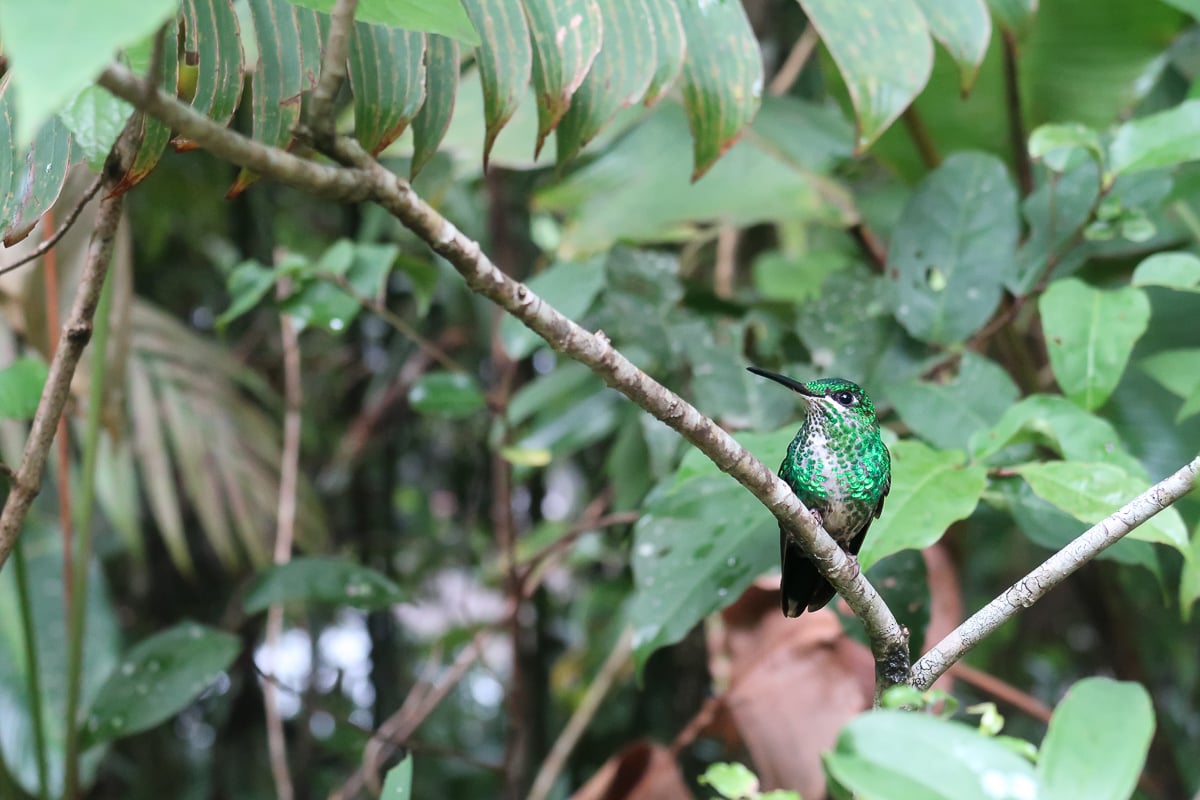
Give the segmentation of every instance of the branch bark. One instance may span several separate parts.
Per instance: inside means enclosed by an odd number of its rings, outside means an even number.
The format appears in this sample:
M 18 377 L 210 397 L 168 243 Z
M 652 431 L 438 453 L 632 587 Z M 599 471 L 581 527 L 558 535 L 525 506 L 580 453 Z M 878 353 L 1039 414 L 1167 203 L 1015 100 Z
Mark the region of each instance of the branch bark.
M 1118 541 L 1132 530 L 1175 502 L 1191 490 L 1200 472 L 1200 455 L 1168 478 L 1150 488 L 1104 520 L 1090 528 L 1027 575 L 967 620 L 919 659 L 912 667 L 910 684 L 923 691 L 980 641 L 1022 610 L 1029 607 L 1103 550 Z
M 335 122 L 334 106 L 337 95 L 347 76 L 347 58 L 349 41 L 353 27 L 358 0 L 337 0 L 330 13 L 331 19 L 322 54 L 321 72 L 311 98 L 309 126 L 323 144 L 330 143 L 335 135 Z
M 220 126 L 158 90 L 148 94 L 142 81 L 122 65 L 112 65 L 103 72 L 98 83 L 114 94 L 175 128 L 178 132 L 219 157 L 309 193 L 344 201 L 374 200 L 450 262 L 472 290 L 499 305 L 545 339 L 552 348 L 588 366 L 609 385 L 679 433 L 760 500 L 802 546 L 864 625 L 875 657 L 877 681 L 883 687 L 906 681 L 909 671 L 908 635 L 874 588 L 783 481 L 713 421 L 638 368 L 611 345 L 605 334 L 588 332 L 496 266 L 475 241 L 466 236 L 427 203 L 407 183 L 373 159 L 353 139 L 338 138 L 330 155 L 348 167 L 342 168 L 315 163 L 254 141 Z

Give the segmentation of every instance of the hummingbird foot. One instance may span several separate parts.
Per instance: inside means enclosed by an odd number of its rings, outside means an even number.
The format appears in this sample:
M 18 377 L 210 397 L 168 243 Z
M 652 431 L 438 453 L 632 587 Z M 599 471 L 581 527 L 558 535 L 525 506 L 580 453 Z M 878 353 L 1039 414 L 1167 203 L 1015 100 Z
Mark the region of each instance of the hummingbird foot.
M 809 508 L 809 513 L 816 525 L 823 528 L 823 519 L 820 511 L 815 508 Z

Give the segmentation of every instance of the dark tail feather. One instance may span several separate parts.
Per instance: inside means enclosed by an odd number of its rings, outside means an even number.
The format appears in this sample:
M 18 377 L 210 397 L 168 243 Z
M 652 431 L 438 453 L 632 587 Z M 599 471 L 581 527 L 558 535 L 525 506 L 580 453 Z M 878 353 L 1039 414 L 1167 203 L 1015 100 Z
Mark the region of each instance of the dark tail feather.
M 781 604 L 784 615 L 788 617 L 797 617 L 805 610 L 814 611 L 823 607 L 835 596 L 835 590 L 820 574 L 798 545 L 789 539 L 781 529 L 781 558 L 782 570 L 781 593 Z

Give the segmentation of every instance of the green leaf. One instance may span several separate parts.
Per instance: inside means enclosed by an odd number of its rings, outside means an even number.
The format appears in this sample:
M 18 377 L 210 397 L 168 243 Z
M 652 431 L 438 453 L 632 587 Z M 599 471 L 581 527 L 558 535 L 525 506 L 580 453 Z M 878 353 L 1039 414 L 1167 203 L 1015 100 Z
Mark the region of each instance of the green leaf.
M 735 145 L 699 182 L 690 182 L 692 166 L 685 149 L 678 146 L 688 135 L 684 114 L 675 103 L 662 103 L 651 115 L 591 163 L 534 197 L 537 208 L 565 213 L 567 218 L 559 255 L 568 257 L 611 247 L 617 240 L 654 241 L 688 238 L 696 222 L 718 220 L 727 225 L 743 226 L 769 220 L 821 221 L 840 226 L 848 221 L 845 208 L 837 202 L 838 191 L 780 156 L 775 148 L 750 138 Z M 641 165 L 632 172 L 626 166 L 631 163 Z
M 385 778 L 381 796 L 381 800 L 408 800 L 412 797 L 413 759 L 412 753 L 408 752 L 400 763 L 390 769 Z
M 281 308 L 293 316 L 303 326 L 317 325 L 333 333 L 344 332 L 361 311 L 363 300 L 377 299 L 382 291 L 386 279 L 399 254 L 399 248 L 395 245 L 360 244 L 345 240 L 340 240 L 327 249 L 315 265 L 305 259 L 295 259 L 293 267 L 280 266 L 280 271 L 292 270 L 303 282 L 301 289 L 281 303 Z M 350 293 L 335 281 L 339 277 L 349 284 Z
M 888 388 L 888 395 L 900 416 L 913 432 L 936 447 L 943 449 L 965 449 L 973 433 L 994 424 L 1020 397 L 1018 388 L 1002 367 L 991 361 L 968 351 L 962 355 L 958 372 L 953 381 L 945 382 L 915 380 Z
M 1038 394 L 1025 398 L 1007 410 L 996 424 L 988 430 L 978 432 L 971 437 L 968 449 L 973 461 L 986 461 L 1015 443 L 1029 442 L 1052 449 L 1066 460 L 1111 463 L 1131 475 L 1141 478 L 1149 478 L 1140 462 L 1132 456 L 1118 433 L 1108 421 L 1082 409 L 1061 396 Z
M 842 729 L 834 750 L 823 757 L 826 773 L 841 786 L 861 797 L 900 800 L 1014 800 L 1037 797 L 1038 785 L 1032 764 L 995 740 L 964 724 L 920 713 L 890 710 L 873 710 L 855 717 Z
M 71 134 L 75 152 L 81 154 L 93 171 L 99 171 L 133 111 L 133 107 L 97 86 L 89 86 L 77 94 L 58 115 Z
M 31 3 L 24 0 L 0 0 L 0 30 L 4 30 L 4 46 L 15 97 L 15 147 L 25 149 L 52 114 L 60 110 L 112 62 L 118 50 L 148 37 L 175 14 L 179 0 L 111 0 L 101 3 L 84 0 L 62 0 L 52 3 Z
M 1030 136 L 1028 150 L 1031 157 L 1036 160 L 1042 160 L 1052 171 L 1060 173 L 1065 172 L 1071 152 L 1076 149 L 1083 149 L 1093 157 L 1098 165 L 1104 167 L 1105 157 L 1098 133 L 1090 127 L 1077 123 L 1052 123 L 1039 126 Z
M 301 92 L 306 89 L 304 63 L 320 60 L 302 30 L 300 15 L 311 16 L 312 12 L 297 8 L 285 0 L 249 0 L 259 55 L 251 92 L 251 134 L 254 139 L 268 145 L 286 148 L 292 142 L 292 129 L 298 121 L 301 109 Z M 254 178 L 244 171 L 230 193 L 235 195 Z
M 538 118 L 538 133 L 535 156 L 540 152 L 547 136 L 558 126 L 601 48 L 602 40 L 602 16 L 597 0 L 523 0 L 533 45 L 533 63 L 532 76 L 537 96 Z
M 756 797 L 759 792 L 759 781 L 752 771 L 740 763 L 719 762 L 710 765 L 698 779 L 699 784 L 709 786 L 725 798 L 735 799 Z
M 273 566 L 258 576 L 243 601 L 243 610 L 248 614 L 257 614 L 273 605 L 300 602 L 354 607 L 366 610 L 384 608 L 404 600 L 404 593 L 393 581 L 376 571 L 349 560 L 334 558 L 300 557 L 283 564 Z
M 847 267 L 852 262 L 852 257 L 839 251 L 826 250 L 793 255 L 777 251 L 767 251 L 756 258 L 752 268 L 755 288 L 765 299 L 784 302 L 797 303 L 818 299 L 826 277 Z
M 869 579 L 895 614 L 898 622 L 910 631 L 910 647 L 912 652 L 923 652 L 929 624 L 932 604 L 928 574 L 924 557 L 918 550 L 905 550 L 880 559 L 871 566 L 867 573 Z M 868 647 L 870 643 L 860 625 L 855 625 L 848 615 L 843 615 L 839 607 L 835 607 L 834 611 L 843 617 L 844 627 L 850 636 Z
M 1200 139 L 1194 134 L 1200 126 L 1200 100 L 1189 100 L 1172 109 L 1131 120 L 1121 125 L 1117 130 L 1109 147 L 1110 170 L 1117 175 L 1157 168 L 1169 167 L 1189 161 L 1200 159 Z
M 570 319 L 578 321 L 590 307 L 604 285 L 605 271 L 602 259 L 594 258 L 580 261 L 568 261 L 554 264 L 525 283 L 530 290 Z M 510 357 L 517 360 L 527 357 L 538 347 L 545 344 L 545 340 L 511 315 L 506 315 L 500 324 L 500 338 Z
M 49 527 L 36 511 L 27 517 L 17 546 L 23 548 L 39 674 L 42 726 L 47 748 L 49 780 L 48 796 L 62 797 L 66 710 L 67 636 L 62 576 L 63 561 L 60 529 Z M 0 750 L 9 774 L 31 797 L 39 794 L 34 745 L 33 720 L 29 702 L 25 631 L 18 603 L 14 564 L 11 560 L 0 574 L 0 717 L 3 721 Z M 99 560 L 94 556 L 90 564 L 84 638 L 80 708 L 86 708 L 116 663 L 120 652 L 120 628 Z M 83 755 L 80 783 L 90 784 L 105 750 L 99 749 Z
M 644 0 L 654 31 L 657 61 L 654 73 L 644 99 L 645 106 L 652 106 L 665 96 L 682 71 L 686 48 L 685 34 L 680 9 L 673 0 Z
M 455 39 L 469 46 L 480 45 L 480 39 L 459 0 L 359 0 L 354 18 L 358 21 L 421 32 L 438 34 Z M 297 5 L 327 13 L 332 10 L 336 0 L 291 0 Z
M 231 271 L 227 281 L 227 288 L 231 298 L 231 305 L 215 319 L 215 324 L 220 331 L 258 305 L 267 294 L 274 287 L 276 278 L 274 272 L 253 260 L 247 260 L 238 265 Z
M 242 47 L 239 42 L 239 31 L 237 15 L 230 0 L 184 0 L 182 9 L 185 32 L 183 47 L 183 60 L 180 66 L 180 84 L 193 81 L 195 87 L 190 101 L 193 108 L 222 126 L 229 124 L 241 98 L 245 67 Z
M 521 0 L 462 0 L 468 13 L 483 39 L 476 53 L 483 90 L 484 114 L 486 129 L 483 146 L 483 164 L 486 170 L 493 146 L 500 131 L 513 116 L 525 92 L 530 79 L 533 61 L 533 48 Z
M 12 175 L 12 185 L 0 195 L 0 232 L 5 248 L 24 238 L 30 232 L 44 212 L 54 204 L 61 192 L 71 160 L 71 144 L 69 131 L 59 118 L 53 116 L 40 130 L 24 157 L 23 164 L 13 164 L 16 168 Z M 5 84 L 0 90 L 6 94 L 9 83 Z
M 973 85 L 986 54 L 992 31 L 991 20 L 984 0 L 966 0 L 948 3 L 941 0 L 916 0 L 933 37 L 943 44 L 959 68 L 961 75 L 961 89 L 965 95 Z
M 116 193 L 125 192 L 142 181 L 159 163 L 171 137 L 171 127 L 147 114 L 141 121 L 138 147 L 128 168 L 112 191 Z M 155 79 L 160 89 L 172 95 L 177 91 L 178 59 L 169 57 L 163 57 L 157 77 L 145 75 L 151 66 L 154 43 L 152 36 L 129 48 L 127 53 L 131 69 L 140 75 Z M 164 30 L 165 42 L 176 42 L 178 38 L 178 22 L 173 20 Z
M 682 78 L 683 99 L 694 143 L 694 168 L 691 175 L 693 181 L 699 180 L 732 145 L 755 116 L 762 101 L 763 76 L 761 51 L 741 2 L 678 3 L 687 43 Z
M 153 728 L 187 707 L 228 668 L 242 647 L 237 636 L 187 621 L 159 633 L 131 648 L 100 689 L 89 711 L 82 737 L 85 747 L 128 736 Z
M 355 136 L 369 153 L 378 154 L 400 135 L 417 114 L 425 98 L 425 38 L 423 34 L 380 25 L 371 25 L 358 21 L 354 25 L 349 54 L 349 77 L 354 96 L 355 114 Z
M 1142 369 L 1171 392 L 1182 397 L 1185 401 L 1178 411 L 1176 422 L 1181 423 L 1188 418 L 1200 412 L 1200 348 L 1186 348 L 1161 352 L 1147 358 L 1141 362 Z
M 1133 795 L 1149 749 L 1155 726 L 1154 708 L 1147 691 L 1139 684 L 1102 678 L 1087 678 L 1073 685 L 1053 713 L 1038 758 L 1037 771 L 1041 784 L 1040 800 L 1063 800 L 1086 797 L 1090 800 L 1125 800 Z
M 654 31 L 646 23 L 649 12 L 643 0 L 609 0 L 599 4 L 603 33 L 603 45 L 575 94 L 556 131 L 557 163 L 561 166 L 575 157 L 612 119 L 616 112 L 639 102 L 650 85 L 657 63 Z
M 0 371 L 0 418 L 17 419 L 32 419 L 36 411 L 48 373 L 47 365 L 39 359 L 24 357 L 16 360 Z
M 408 400 L 413 409 L 423 413 L 433 414 L 450 418 L 457 418 L 469 416 L 484 407 L 486 399 L 471 376 L 460 373 L 438 372 L 429 372 L 422 376 L 409 391 Z
M 1084 159 L 1063 174 L 1048 176 L 1022 204 L 1022 214 L 1030 231 L 1018 252 L 1018 267 L 1005 284 L 1017 296 L 1027 295 L 1049 271 L 1055 268 L 1061 273 L 1068 273 L 1079 267 L 1088 255 L 1088 243 L 1079 243 L 1076 237 L 1092 216 L 1101 187 L 1100 167 L 1092 160 Z
M 913 0 L 864 0 L 851 4 L 836 0 L 799 0 L 801 5 L 831 54 L 848 89 L 858 119 L 857 152 L 865 151 L 909 105 L 926 85 L 933 65 L 933 47 L 921 9 Z
M 1038 5 L 1038 0 L 987 0 L 987 4 L 992 16 L 998 25 L 1011 32 L 1018 33 L 1022 32 L 1035 15 Z
M 1010 469 L 1023 477 L 1038 496 L 1084 523 L 1092 525 L 1106 518 L 1149 487 L 1149 482 L 1129 475 L 1119 467 L 1110 464 L 1067 461 L 1053 461 L 1019 465 Z M 1182 552 L 1188 547 L 1187 531 L 1178 511 L 1173 507 L 1167 507 L 1128 534 L 1136 539 L 1168 545 Z
M 1153 254 L 1139 263 L 1132 276 L 1132 286 L 1160 286 L 1177 290 L 1200 293 L 1200 258 L 1189 252 L 1167 252 Z
M 916 441 L 902 441 L 892 445 L 892 484 L 881 517 L 873 522 L 859 554 L 859 562 L 865 570 L 887 555 L 907 549 L 921 549 L 939 540 L 951 523 L 971 516 L 986 485 L 986 470 L 981 466 L 965 466 L 962 453 L 958 451 L 938 451 Z
M 413 121 L 413 152 L 410 177 L 415 179 L 420 170 L 435 154 L 449 126 L 453 113 L 459 73 L 459 55 L 457 41 L 430 33 L 426 38 L 425 53 L 425 74 L 426 82 L 423 105 Z
M 1059 386 L 1072 401 L 1089 410 L 1103 405 L 1119 382 L 1134 346 L 1149 325 L 1150 302 L 1142 290 L 1130 287 L 1114 290 L 1094 289 L 1078 279 L 1055 280 L 1038 301 L 1051 366 Z
M 1182 619 L 1186 622 L 1191 621 L 1194 604 L 1200 597 L 1200 524 L 1192 533 L 1190 549 L 1184 554 L 1184 565 L 1180 575 L 1179 598 Z
M 728 476 L 706 474 L 682 479 L 688 469 L 681 467 L 673 487 L 650 496 L 634 529 L 632 564 L 635 588 L 628 614 L 634 633 L 634 660 L 640 672 L 655 649 L 680 641 L 699 620 L 736 600 L 755 577 L 777 562 L 778 556 L 778 527 L 775 518 L 751 495 Z M 767 444 L 770 451 L 778 453 L 786 439 L 775 434 Z
M 993 156 L 967 152 L 952 155 L 920 184 L 903 212 L 888 252 L 888 275 L 895 285 L 896 318 L 916 338 L 940 344 L 952 344 L 963 341 L 987 322 L 1000 301 L 1002 288 L 1013 272 L 1019 229 L 1016 191 L 1005 165 Z

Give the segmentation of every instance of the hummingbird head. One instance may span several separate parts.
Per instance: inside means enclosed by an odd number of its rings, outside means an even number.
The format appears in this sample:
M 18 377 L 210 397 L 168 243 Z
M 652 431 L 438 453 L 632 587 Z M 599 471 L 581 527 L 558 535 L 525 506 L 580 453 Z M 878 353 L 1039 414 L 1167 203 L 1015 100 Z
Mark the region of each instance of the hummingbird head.
M 767 378 L 790 388 L 801 396 L 810 414 L 816 414 L 835 420 L 845 419 L 853 423 L 871 425 L 877 425 L 873 403 L 863 389 L 853 382 L 840 378 L 823 378 L 806 382 L 802 382 L 755 367 L 747 368 L 754 374 Z

